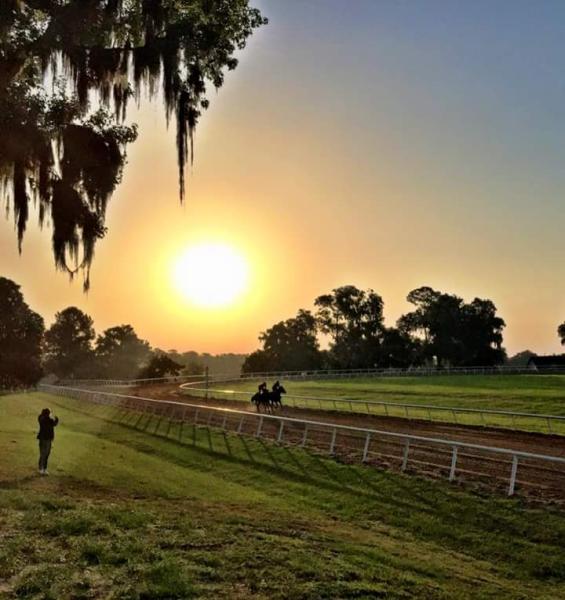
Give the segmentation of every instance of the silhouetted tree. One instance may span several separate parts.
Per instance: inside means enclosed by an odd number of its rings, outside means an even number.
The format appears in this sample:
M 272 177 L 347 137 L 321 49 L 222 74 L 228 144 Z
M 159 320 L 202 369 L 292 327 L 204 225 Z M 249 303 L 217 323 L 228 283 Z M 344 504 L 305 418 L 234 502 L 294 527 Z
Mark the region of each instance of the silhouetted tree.
M 206 367 L 201 363 L 197 361 L 191 361 L 183 368 L 182 373 L 184 375 L 190 376 L 197 375 L 202 375 L 206 372 Z
M 322 295 L 315 300 L 317 324 L 321 332 L 331 337 L 330 356 L 334 366 L 341 368 L 361 368 L 377 366 L 381 359 L 382 351 L 381 347 L 384 335 L 383 312 L 383 299 L 372 290 L 362 291 L 352 285 L 335 288 L 331 294 Z
M 316 319 L 309 311 L 299 310 L 297 316 L 278 323 L 260 335 L 259 339 L 263 345 L 262 349 L 250 354 L 245 361 L 242 368 L 243 373 L 276 370 L 288 370 L 315 369 L 320 368 L 322 359 L 316 335 Z
M 167 118 L 175 119 L 180 195 L 184 196 L 184 176 L 186 161 L 192 156 L 193 134 L 202 110 L 208 108 L 207 85 L 211 84 L 217 89 L 222 85 L 225 71 L 237 67 L 236 51 L 243 48 L 252 31 L 266 22 L 257 9 L 251 8 L 248 0 L 213 1 L 207 0 L 127 0 L 1 0 L 0 13 L 0 192 L 12 205 L 20 245 L 28 221 L 30 201 L 38 202 L 40 223 L 49 211 L 53 225 L 53 248 L 56 266 L 73 274 L 81 268 L 85 276 L 85 288 L 89 286 L 89 271 L 96 241 L 103 236 L 106 204 L 120 180 L 125 160 L 125 147 L 136 138 L 136 128 L 122 125 L 131 98 L 139 99 L 145 89 L 153 97 L 163 97 Z M 45 79 L 58 82 L 55 93 L 43 87 Z M 100 105 L 89 105 L 94 97 L 99 97 Z
M 176 350 L 163 351 L 159 350 L 173 360 L 181 364 L 185 367 L 182 374 L 187 375 L 198 375 L 203 373 L 207 367 L 210 374 L 219 374 L 223 375 L 230 374 L 240 374 L 242 366 L 246 358 L 246 354 L 224 353 L 214 355 L 207 353 L 200 353 L 193 351 L 179 352 Z
M 44 331 L 44 323 L 42 317 L 30 309 L 25 302 L 19 286 L 8 278 L 0 277 L 0 389 L 10 389 L 35 385 L 42 375 L 41 360 L 41 344 Z
M 462 364 L 468 366 L 496 365 L 501 364 L 506 360 L 506 352 L 502 346 L 503 338 L 502 332 L 505 326 L 504 320 L 496 315 L 496 307 L 492 301 L 476 298 L 471 303 L 462 305 L 462 339 L 464 350 Z
M 418 340 L 403 332 L 396 328 L 384 328 L 378 364 L 378 367 L 385 368 L 406 368 L 420 364 L 421 360 L 421 345 Z
M 502 331 L 505 326 L 504 321 L 496 315 L 496 306 L 489 300 L 476 299 L 466 305 L 460 297 L 439 292 L 427 286 L 411 291 L 406 299 L 415 306 L 415 310 L 401 317 L 398 322 L 398 328 L 402 333 L 414 336 L 421 341 L 422 355 L 425 360 L 436 361 L 438 366 L 451 365 L 487 365 L 498 364 L 504 361 L 506 355 L 502 345 Z
M 139 338 L 131 325 L 122 325 L 107 329 L 97 338 L 95 351 L 104 377 L 119 379 L 135 378 L 140 370 L 149 359 L 151 354 L 151 349 L 148 342 Z
M 177 376 L 183 368 L 183 365 L 174 361 L 166 355 L 161 353 L 153 353 L 148 365 L 139 372 L 138 378 L 162 378 L 169 375 Z
M 94 361 L 93 342 L 95 338 L 95 333 L 92 319 L 86 314 L 76 307 L 68 307 L 55 315 L 55 321 L 45 335 L 44 357 L 45 367 L 49 373 L 53 373 L 61 378 L 84 378 L 92 375 L 94 368 Z
M 559 338 L 560 336 L 561 344 L 564 345 L 565 345 L 565 322 L 564 322 L 560 325 L 559 326 L 557 331 Z

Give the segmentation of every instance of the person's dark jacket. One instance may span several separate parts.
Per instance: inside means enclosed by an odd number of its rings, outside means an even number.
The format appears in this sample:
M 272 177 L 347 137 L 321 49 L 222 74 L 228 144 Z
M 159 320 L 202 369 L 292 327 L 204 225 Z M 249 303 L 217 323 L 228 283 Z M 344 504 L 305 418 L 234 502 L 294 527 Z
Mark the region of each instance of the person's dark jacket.
M 40 428 L 37 437 L 38 440 L 54 440 L 54 429 L 58 423 L 58 418 L 53 419 L 48 415 L 40 415 L 38 418 L 39 426 Z

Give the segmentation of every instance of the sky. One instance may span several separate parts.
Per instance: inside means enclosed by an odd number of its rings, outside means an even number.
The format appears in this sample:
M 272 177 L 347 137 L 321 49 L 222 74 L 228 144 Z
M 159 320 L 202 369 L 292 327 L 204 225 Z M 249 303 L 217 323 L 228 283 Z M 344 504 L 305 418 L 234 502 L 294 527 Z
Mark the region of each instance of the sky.
M 565 220 L 565 4 L 561 1 L 455 0 L 416 2 L 397 0 L 255 0 L 271 23 L 254 34 L 219 93 L 210 92 L 211 106 L 198 125 L 195 141 L 195 162 L 188 179 L 186 202 L 179 204 L 174 130 L 167 131 L 161 104 L 144 102 L 127 117 L 139 124 L 139 140 L 130 147 L 123 182 L 108 205 L 108 236 L 97 245 L 89 294 L 53 267 L 49 233 L 30 226 L 20 258 L 12 222 L 0 219 L 0 273 L 18 282 L 30 306 L 51 323 L 55 312 L 73 304 L 92 316 L 97 330 L 128 322 L 156 348 L 214 352 L 248 352 L 256 349 L 259 332 L 311 305 L 317 296 L 346 283 L 375 290 L 384 297 L 387 325 L 411 308 L 404 299 L 409 291 L 424 284 L 472 300 L 475 296 L 492 299 L 507 324 L 504 343 L 510 354 L 527 348 L 542 353 L 560 352 L 556 326 L 565 320 L 565 245 L 562 240 Z M 249 264 L 249 285 L 236 303 L 228 308 L 200 308 L 183 297 L 174 280 L 174 265 L 191 244 L 224 243 L 236 249 Z

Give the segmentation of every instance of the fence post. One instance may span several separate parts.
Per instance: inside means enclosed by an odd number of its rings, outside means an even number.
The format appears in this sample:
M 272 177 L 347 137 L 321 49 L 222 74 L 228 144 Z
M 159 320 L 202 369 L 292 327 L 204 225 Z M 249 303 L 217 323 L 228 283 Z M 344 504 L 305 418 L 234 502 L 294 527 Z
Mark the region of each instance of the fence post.
M 283 435 L 284 423 L 285 422 L 281 420 L 280 423 L 279 430 L 277 438 L 277 442 L 280 443 L 281 443 Z
M 368 433 L 367 434 L 364 447 L 363 456 L 362 462 L 366 462 L 367 460 L 368 453 L 371 439 L 371 435 L 372 434 Z
M 404 472 L 406 470 L 408 462 L 409 451 L 410 445 L 410 439 L 407 439 L 406 442 L 405 449 L 404 447 L 403 460 L 401 470 L 402 471 Z
M 305 427 L 301 444 L 302 447 L 304 447 L 306 443 L 308 431 L 308 427 L 306 424 Z
M 256 437 L 260 437 L 261 432 L 264 418 L 262 415 L 259 419 L 259 421 L 256 433 Z
M 518 464 L 518 456 L 514 454 L 512 461 L 511 473 L 508 491 L 508 496 L 513 496 L 515 489 L 516 479 Z
M 208 400 L 209 379 L 209 368 L 208 365 L 205 369 L 205 388 L 206 390 L 205 395 L 205 399 Z
M 549 434 L 550 432 L 550 434 L 554 433 L 552 431 L 550 418 L 548 416 L 547 421 Z
M 237 432 L 237 434 L 241 434 L 241 432 L 245 416 L 243 414 L 238 425 Z
M 329 453 L 331 455 L 335 454 L 334 453 L 335 444 L 336 442 L 337 428 L 334 427 L 333 432 L 332 430 L 332 435 Z
M 457 446 L 453 446 L 452 456 L 451 463 L 449 478 L 449 481 L 453 481 L 455 477 L 457 458 L 458 448 Z
M 222 429 L 226 430 L 227 414 L 228 413 L 224 413 L 224 417 L 222 423 Z

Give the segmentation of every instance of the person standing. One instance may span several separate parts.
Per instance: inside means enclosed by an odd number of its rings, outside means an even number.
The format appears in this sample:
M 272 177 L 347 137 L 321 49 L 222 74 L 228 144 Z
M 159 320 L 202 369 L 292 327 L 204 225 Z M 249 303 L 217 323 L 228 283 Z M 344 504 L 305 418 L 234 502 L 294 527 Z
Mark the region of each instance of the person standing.
M 56 417 L 52 418 L 50 415 L 50 409 L 44 408 L 38 418 L 39 426 L 39 431 L 37 438 L 39 441 L 39 473 L 42 475 L 48 475 L 47 467 L 52 445 L 54 438 L 54 428 L 58 425 L 59 419 Z

